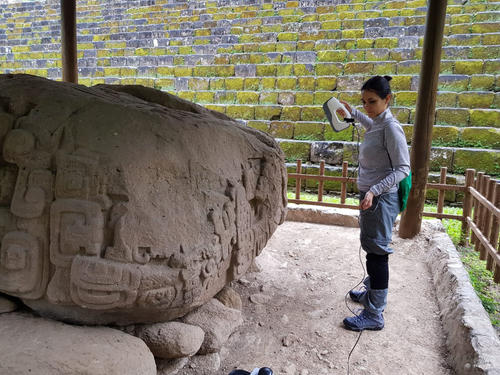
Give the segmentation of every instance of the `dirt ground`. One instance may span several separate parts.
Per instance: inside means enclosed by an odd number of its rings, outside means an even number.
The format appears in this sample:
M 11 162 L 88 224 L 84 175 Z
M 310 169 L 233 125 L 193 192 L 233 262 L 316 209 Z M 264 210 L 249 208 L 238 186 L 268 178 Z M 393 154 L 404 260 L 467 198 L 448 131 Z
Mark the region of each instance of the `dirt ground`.
M 292 222 L 286 222 L 280 226 L 256 261 L 260 271 L 247 274 L 243 280 L 233 283 L 233 287 L 242 296 L 244 323 L 230 338 L 221 353 L 221 367 L 218 374 L 225 375 L 235 368 L 251 369 L 266 366 L 272 368 L 275 375 L 366 374 L 424 374 L 441 375 L 454 373 L 446 363 L 447 353 L 434 290 L 430 278 L 430 273 L 422 256 L 427 243 L 425 230 L 413 240 L 403 240 L 395 235 L 392 242 L 395 252 L 390 258 L 390 280 L 388 306 L 385 313 L 386 327 L 378 332 L 364 331 L 352 354 L 348 371 L 348 355 L 360 334 L 342 328 L 342 319 L 350 314 L 345 303 L 346 292 L 362 280 L 363 274 L 359 256 L 359 229 L 344 227 Z M 361 306 L 350 302 L 351 310 Z M 364 263 L 364 251 L 361 255 Z

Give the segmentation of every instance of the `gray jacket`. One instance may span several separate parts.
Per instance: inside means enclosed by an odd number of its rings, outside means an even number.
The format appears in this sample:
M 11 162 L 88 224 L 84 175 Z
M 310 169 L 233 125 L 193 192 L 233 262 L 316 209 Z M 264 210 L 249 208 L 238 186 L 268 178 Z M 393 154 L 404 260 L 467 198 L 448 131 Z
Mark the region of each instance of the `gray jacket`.
M 389 108 L 373 120 L 356 109 L 352 109 L 352 115 L 354 119 L 365 127 L 366 131 L 363 142 L 360 146 L 359 159 L 359 170 L 357 182 L 359 190 L 365 192 L 370 191 L 376 196 L 386 192 L 396 192 L 400 181 L 409 175 L 410 171 L 410 159 L 405 136 L 402 128 L 398 121 L 394 118 Z

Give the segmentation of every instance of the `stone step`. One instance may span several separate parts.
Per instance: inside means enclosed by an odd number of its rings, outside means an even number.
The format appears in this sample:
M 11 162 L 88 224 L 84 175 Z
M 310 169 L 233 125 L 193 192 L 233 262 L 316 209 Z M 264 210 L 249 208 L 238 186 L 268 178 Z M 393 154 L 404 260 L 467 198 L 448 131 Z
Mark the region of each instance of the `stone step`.
M 287 140 L 276 138 L 285 154 L 286 161 L 293 162 L 300 158 L 303 162 L 319 163 L 321 159 L 330 165 L 341 166 L 343 161 L 347 161 L 351 165 L 357 165 L 358 146 L 357 142 L 342 142 L 336 141 L 328 142 Z M 496 175 L 500 175 L 500 150 L 469 148 L 437 147 L 432 147 L 431 152 L 429 168 L 434 171 L 439 171 L 442 166 L 447 166 L 449 173 L 464 173 L 466 169 L 473 165 L 476 170 L 483 171 L 488 174 Z

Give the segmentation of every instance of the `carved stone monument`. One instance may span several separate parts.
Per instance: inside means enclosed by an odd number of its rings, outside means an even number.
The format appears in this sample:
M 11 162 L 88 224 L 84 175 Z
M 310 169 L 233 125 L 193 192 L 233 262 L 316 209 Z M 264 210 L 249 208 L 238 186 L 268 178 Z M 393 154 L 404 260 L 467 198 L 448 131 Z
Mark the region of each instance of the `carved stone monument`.
M 182 316 L 210 299 L 229 282 L 242 276 L 280 223 L 284 221 L 286 210 L 286 172 L 282 153 L 276 142 L 265 134 L 237 123 L 226 116 L 160 91 L 140 86 L 96 86 L 92 88 L 25 75 L 0 75 L 0 239 L 0 292 L 19 297 L 29 306 L 43 315 L 72 322 L 91 324 L 122 324 L 167 321 Z

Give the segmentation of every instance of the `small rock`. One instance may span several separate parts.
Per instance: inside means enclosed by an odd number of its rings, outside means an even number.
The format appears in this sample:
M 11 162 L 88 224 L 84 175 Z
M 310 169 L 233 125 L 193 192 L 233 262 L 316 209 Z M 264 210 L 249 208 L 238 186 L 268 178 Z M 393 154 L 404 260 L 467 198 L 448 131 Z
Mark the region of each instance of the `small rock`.
M 203 305 L 182 318 L 183 322 L 200 327 L 205 333 L 205 337 L 202 345 L 199 354 L 205 354 L 218 352 L 225 343 L 229 337 L 243 322 L 241 311 L 224 306 L 221 302 L 213 298 Z
M 299 339 L 295 334 L 291 333 L 286 336 L 282 338 L 282 342 L 283 346 L 288 347 L 299 341 Z
M 233 309 L 242 310 L 242 301 L 240 295 L 233 289 L 227 286 L 226 286 L 214 297 L 226 306 Z
M 266 304 L 270 302 L 271 300 L 271 296 L 265 294 L 259 293 L 258 294 L 254 294 L 249 297 L 251 302 L 253 303 L 260 304 Z
M 283 315 L 281 319 L 281 322 L 285 324 L 289 323 L 289 319 L 287 315 Z
M 203 330 L 198 326 L 174 321 L 170 322 L 139 326 L 136 329 L 136 335 L 143 340 L 152 352 L 155 357 L 166 359 L 178 358 L 191 356 L 197 353 L 203 342 L 205 334 Z
M 4 297 L 2 296 L 0 296 L 0 314 L 3 313 L 7 313 L 12 312 L 18 309 L 18 304 L 12 300 Z
M 248 286 L 252 283 L 249 280 L 242 278 L 238 280 L 238 283 L 244 286 Z
M 165 360 L 167 359 L 156 359 L 157 369 L 157 375 L 176 375 L 185 367 L 189 360 L 188 356 L 183 358 L 171 359 Z
M 202 369 L 196 373 L 198 375 L 210 375 L 216 373 L 219 369 L 221 364 L 220 357 L 218 353 L 214 353 L 206 355 L 197 355 L 191 358 L 191 362 L 192 368 L 197 368 Z

